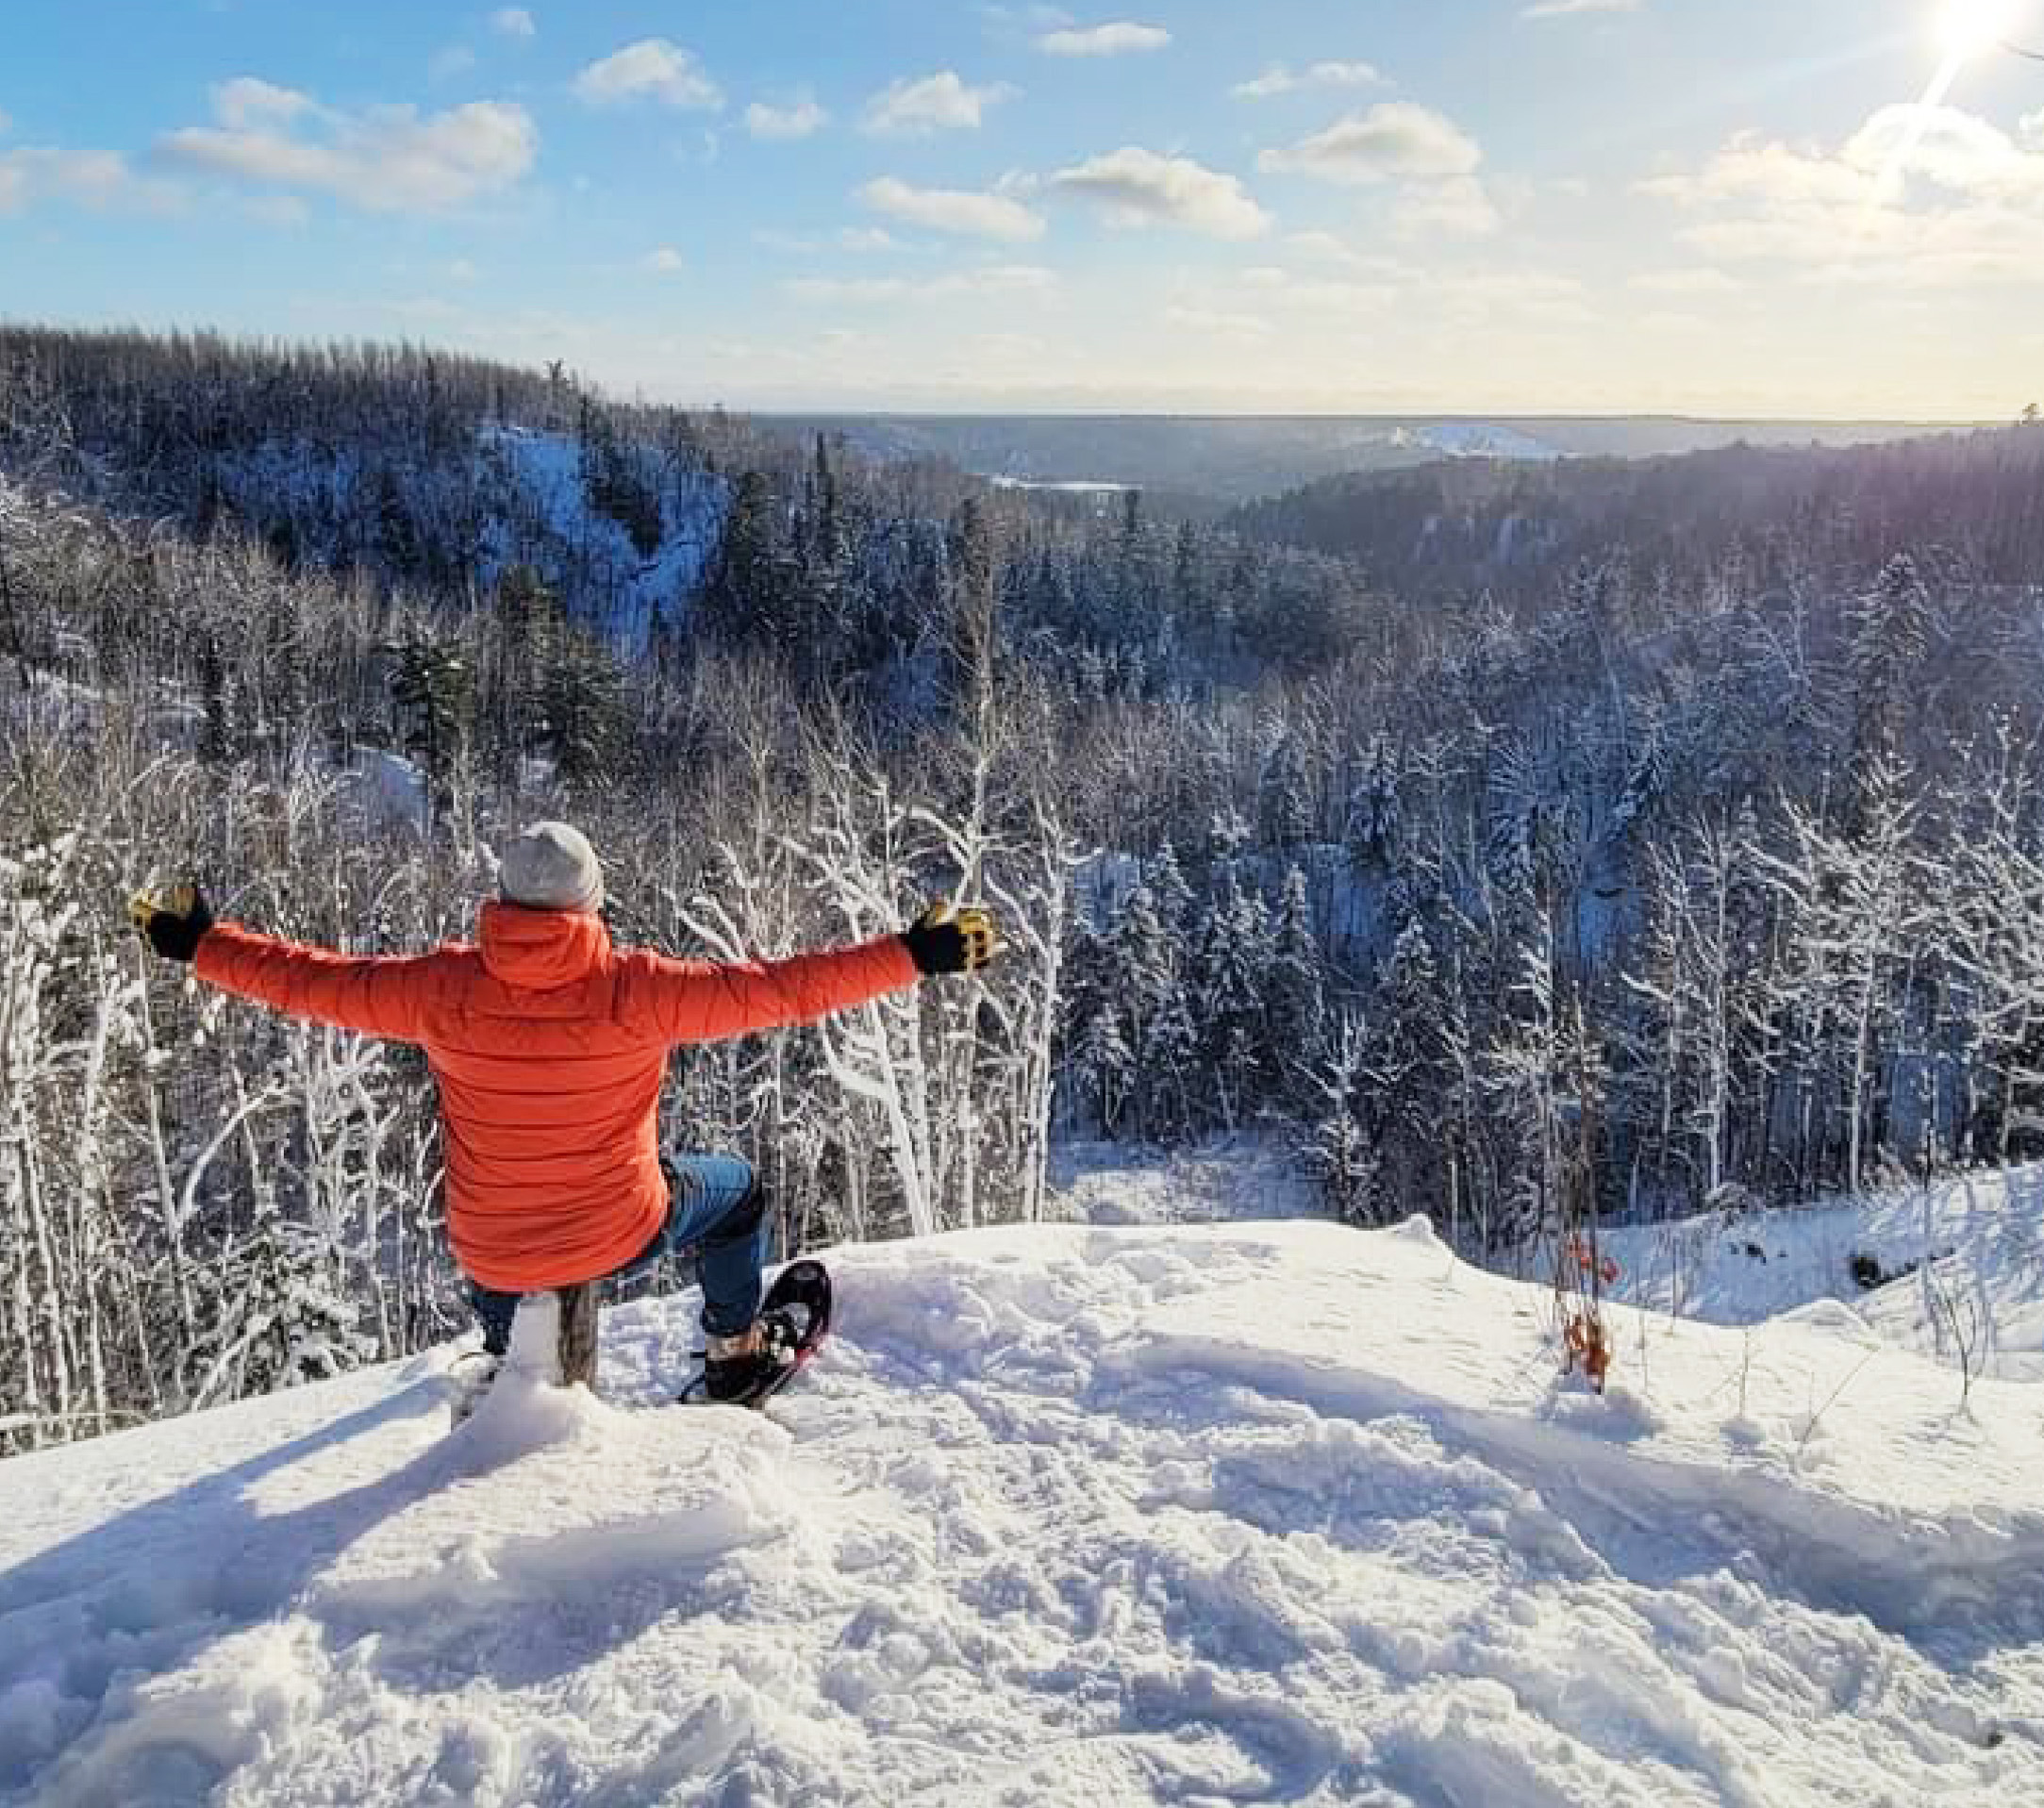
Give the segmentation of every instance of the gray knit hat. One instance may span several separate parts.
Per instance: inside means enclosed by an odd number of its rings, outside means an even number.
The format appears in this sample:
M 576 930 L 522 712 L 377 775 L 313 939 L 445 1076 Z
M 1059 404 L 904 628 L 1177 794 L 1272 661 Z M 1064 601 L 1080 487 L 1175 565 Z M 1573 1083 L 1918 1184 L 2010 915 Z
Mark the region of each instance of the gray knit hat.
M 502 898 L 508 903 L 547 910 L 594 912 L 601 908 L 605 895 L 602 869 L 590 843 L 581 832 L 560 821 L 541 821 L 526 827 L 507 847 L 500 861 L 499 882 Z

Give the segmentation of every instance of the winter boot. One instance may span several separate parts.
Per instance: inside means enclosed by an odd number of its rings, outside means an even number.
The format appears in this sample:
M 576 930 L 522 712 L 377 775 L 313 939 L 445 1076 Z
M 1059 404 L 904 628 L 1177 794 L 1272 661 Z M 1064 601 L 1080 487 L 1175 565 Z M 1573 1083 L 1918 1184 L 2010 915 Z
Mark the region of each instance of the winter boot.
M 775 1310 L 757 1317 L 745 1332 L 730 1337 L 709 1335 L 705 1354 L 704 1392 L 709 1401 L 723 1403 L 744 1403 L 770 1392 L 782 1374 L 796 1359 L 798 1335 L 791 1317 Z

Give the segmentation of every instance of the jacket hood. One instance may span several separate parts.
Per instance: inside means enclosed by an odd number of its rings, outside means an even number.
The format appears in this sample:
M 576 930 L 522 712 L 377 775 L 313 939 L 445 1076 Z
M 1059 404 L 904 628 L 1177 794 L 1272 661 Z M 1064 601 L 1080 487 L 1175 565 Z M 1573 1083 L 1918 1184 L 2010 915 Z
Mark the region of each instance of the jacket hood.
M 480 921 L 480 947 L 483 965 L 491 977 L 504 984 L 530 990 L 551 990 L 579 981 L 608 961 L 611 949 L 608 929 L 601 918 L 590 912 L 540 910 L 490 900 L 483 904 Z

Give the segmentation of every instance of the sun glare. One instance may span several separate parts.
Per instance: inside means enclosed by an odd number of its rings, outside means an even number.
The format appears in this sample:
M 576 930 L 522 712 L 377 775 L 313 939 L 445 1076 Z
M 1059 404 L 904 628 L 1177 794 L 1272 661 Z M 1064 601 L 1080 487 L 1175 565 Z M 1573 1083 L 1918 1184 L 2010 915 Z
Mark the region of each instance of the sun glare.
M 1948 0 L 1942 22 L 1941 39 L 1950 57 L 1962 61 L 1984 54 L 2006 39 L 2014 25 L 2015 0 Z

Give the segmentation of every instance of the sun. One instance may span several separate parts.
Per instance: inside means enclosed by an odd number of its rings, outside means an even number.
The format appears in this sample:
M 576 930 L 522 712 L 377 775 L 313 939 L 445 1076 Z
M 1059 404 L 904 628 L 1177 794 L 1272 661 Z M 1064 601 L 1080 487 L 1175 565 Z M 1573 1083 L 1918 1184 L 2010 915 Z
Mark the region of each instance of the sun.
M 2016 24 L 2017 0 L 1948 0 L 1941 23 L 1941 36 L 1948 55 L 1955 60 L 1969 60 L 1998 46 L 2009 37 Z

